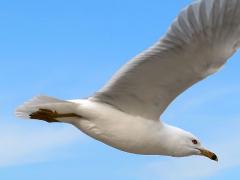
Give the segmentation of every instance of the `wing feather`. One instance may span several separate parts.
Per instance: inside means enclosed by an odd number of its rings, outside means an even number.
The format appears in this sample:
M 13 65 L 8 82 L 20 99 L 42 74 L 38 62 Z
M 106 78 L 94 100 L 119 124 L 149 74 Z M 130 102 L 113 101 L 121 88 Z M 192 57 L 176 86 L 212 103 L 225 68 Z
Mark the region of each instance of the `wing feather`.
M 229 57 L 233 54 L 240 43 L 240 0 L 201 0 L 191 5 L 182 11 L 173 23 L 167 33 L 160 41 L 131 60 L 121 69 L 116 74 L 97 94 L 90 99 L 110 104 L 123 111 L 131 114 L 145 117 L 151 119 L 158 120 L 160 116 L 172 101 L 181 93 L 192 85 L 217 71 L 220 67 L 224 65 Z

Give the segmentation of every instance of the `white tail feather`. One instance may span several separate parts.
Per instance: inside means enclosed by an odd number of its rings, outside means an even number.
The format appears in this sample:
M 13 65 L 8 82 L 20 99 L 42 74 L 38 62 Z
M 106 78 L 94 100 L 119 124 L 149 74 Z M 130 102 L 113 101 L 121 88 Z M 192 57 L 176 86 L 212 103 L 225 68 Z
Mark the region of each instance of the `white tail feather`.
M 27 119 L 29 119 L 31 114 L 39 110 L 40 109 L 46 109 L 54 111 L 56 111 L 59 113 L 72 113 L 74 112 L 76 107 L 76 103 L 71 102 L 67 101 L 61 100 L 54 98 L 46 96 L 37 96 L 32 99 L 24 103 L 24 104 L 17 108 L 15 113 L 17 117 Z

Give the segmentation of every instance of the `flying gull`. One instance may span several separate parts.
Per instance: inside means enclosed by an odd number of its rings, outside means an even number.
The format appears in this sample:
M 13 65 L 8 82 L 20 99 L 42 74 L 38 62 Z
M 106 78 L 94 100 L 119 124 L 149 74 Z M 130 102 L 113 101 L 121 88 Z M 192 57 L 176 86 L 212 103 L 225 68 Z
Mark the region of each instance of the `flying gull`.
M 172 126 L 165 123 L 159 119 L 161 115 L 173 100 L 181 93 L 194 84 L 214 73 L 219 70 L 234 53 L 240 45 L 240 0 L 201 0 L 193 3 L 183 10 L 170 27 L 165 36 L 161 38 L 158 42 L 151 47 L 135 57 L 122 67 L 105 86 L 92 96 L 86 99 L 69 100 L 65 101 L 45 96 L 40 96 L 36 97 L 19 107 L 16 111 L 17 117 L 43 120 L 50 123 L 55 122 L 60 122 L 69 123 L 75 126 L 88 135 L 97 140 L 123 151 L 131 153 L 149 155 L 163 155 L 177 157 L 196 155 L 205 156 L 216 161 L 218 160 L 217 156 L 203 146 L 198 138 L 186 131 Z

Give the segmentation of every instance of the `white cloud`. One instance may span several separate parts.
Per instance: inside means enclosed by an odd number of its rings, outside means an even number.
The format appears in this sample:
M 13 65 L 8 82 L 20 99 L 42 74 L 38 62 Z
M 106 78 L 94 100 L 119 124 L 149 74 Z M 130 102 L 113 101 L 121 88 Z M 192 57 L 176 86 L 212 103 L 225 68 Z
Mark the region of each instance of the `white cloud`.
M 57 128 L 49 127 L 33 128 L 11 125 L 5 125 L 0 127 L 0 166 L 8 166 L 28 163 L 32 163 L 39 162 L 47 160 L 52 157 L 53 154 L 56 149 L 75 141 L 80 137 L 81 133 L 77 130 L 72 127 L 55 127 Z
M 234 167 L 240 166 L 240 158 L 239 154 L 240 150 L 240 143 L 237 139 L 240 135 L 239 128 L 240 130 L 240 123 L 238 122 L 239 118 L 236 118 L 236 120 L 229 121 L 224 124 L 221 128 L 216 128 L 210 132 L 209 141 L 211 138 L 211 142 L 214 142 L 214 144 L 210 146 L 212 150 L 216 150 L 219 157 L 219 162 L 217 163 L 206 158 L 201 157 L 177 158 L 167 158 L 161 161 L 149 163 L 145 168 L 146 174 L 151 174 L 152 176 L 159 177 L 155 179 L 176 180 L 174 179 L 183 180 L 188 180 L 195 179 L 195 180 L 213 176 L 224 171 Z M 210 142 L 205 142 L 205 144 L 210 144 Z

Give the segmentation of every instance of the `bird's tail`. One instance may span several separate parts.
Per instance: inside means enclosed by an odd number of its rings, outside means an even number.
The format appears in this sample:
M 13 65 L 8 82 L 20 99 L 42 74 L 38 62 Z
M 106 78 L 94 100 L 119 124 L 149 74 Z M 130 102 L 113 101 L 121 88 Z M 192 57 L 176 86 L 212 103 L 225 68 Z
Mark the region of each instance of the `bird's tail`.
M 77 106 L 76 107 L 76 103 L 68 101 L 61 100 L 54 98 L 46 96 L 38 96 L 26 102 L 22 105 L 16 109 L 16 116 L 20 118 L 29 119 L 36 119 L 43 120 L 49 122 L 65 122 L 71 119 L 72 115 L 74 115 L 75 110 Z

